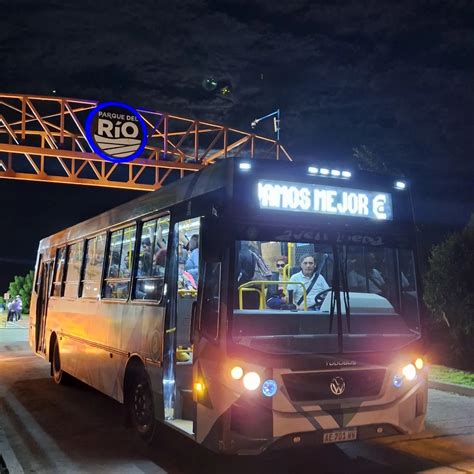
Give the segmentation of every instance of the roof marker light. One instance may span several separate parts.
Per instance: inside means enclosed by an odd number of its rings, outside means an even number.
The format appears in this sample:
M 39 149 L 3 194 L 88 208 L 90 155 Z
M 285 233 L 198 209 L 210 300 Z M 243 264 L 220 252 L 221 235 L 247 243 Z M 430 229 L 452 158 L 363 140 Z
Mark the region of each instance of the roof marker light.
M 350 171 L 348 171 L 344 170 L 343 172 L 342 170 L 342 177 L 347 178 L 351 178 L 352 174 Z
M 331 175 L 335 177 L 339 177 L 341 174 L 342 173 L 338 170 L 336 169 L 332 169 L 334 170 L 331 170 Z
M 319 170 L 318 168 L 313 166 L 309 166 L 308 169 L 308 173 L 313 174 L 317 174 Z
M 396 181 L 395 184 L 395 188 L 400 190 L 404 190 L 406 187 L 406 183 L 402 181 Z
M 241 162 L 243 163 L 239 163 L 239 168 L 242 170 L 247 171 L 251 169 L 251 164 L 247 162 Z
M 326 175 L 326 176 L 330 174 L 330 170 L 325 168 L 321 168 L 320 170 L 320 174 L 325 175 Z

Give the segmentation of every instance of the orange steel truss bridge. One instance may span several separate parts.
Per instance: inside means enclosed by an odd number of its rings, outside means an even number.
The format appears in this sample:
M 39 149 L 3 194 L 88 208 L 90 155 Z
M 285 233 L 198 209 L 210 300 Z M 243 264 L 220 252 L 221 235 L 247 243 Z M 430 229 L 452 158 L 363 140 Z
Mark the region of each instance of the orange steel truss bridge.
M 274 140 L 209 122 L 196 120 L 156 111 L 137 109 L 146 124 L 148 137 L 146 147 L 140 157 L 126 163 L 115 163 L 107 161 L 93 152 L 84 131 L 87 114 L 98 105 L 96 101 L 43 96 L 35 96 L 0 93 L 0 178 L 152 191 L 158 189 L 169 181 L 196 171 L 221 159 L 240 157 L 248 158 L 291 159 L 284 147 Z

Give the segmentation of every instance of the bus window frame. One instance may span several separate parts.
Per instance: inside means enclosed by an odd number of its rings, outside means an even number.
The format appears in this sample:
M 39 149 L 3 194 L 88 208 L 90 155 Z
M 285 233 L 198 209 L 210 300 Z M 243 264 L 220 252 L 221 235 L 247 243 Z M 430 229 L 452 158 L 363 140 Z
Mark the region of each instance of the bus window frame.
M 38 295 L 38 291 L 41 283 L 41 267 L 43 260 L 43 253 L 39 253 L 37 260 L 36 271 L 34 289 L 36 295 Z
M 64 294 L 64 280 L 66 263 L 67 251 L 67 244 L 62 244 L 56 248 L 54 254 L 54 266 L 51 284 L 51 287 L 49 291 L 49 298 L 55 299 L 62 298 Z M 63 266 L 61 270 L 61 276 L 60 280 L 56 281 L 55 279 L 58 266 L 59 262 L 58 255 L 61 250 L 64 250 L 65 254 L 64 257 Z M 58 295 L 54 294 L 55 288 L 59 285 L 60 290 Z
M 105 263 L 105 250 L 106 250 L 109 237 L 109 233 L 108 229 L 102 229 L 97 232 L 84 237 L 83 257 L 82 261 L 81 270 L 81 277 L 80 284 L 78 292 L 78 298 L 91 301 L 100 299 L 102 298 L 101 293 L 103 283 Z M 85 275 L 86 267 L 86 262 L 88 246 L 89 241 L 100 236 L 104 234 L 106 239 L 104 247 L 104 260 L 102 261 L 102 265 L 101 274 L 99 282 L 100 288 L 97 296 L 84 296 L 83 293 L 84 283 L 90 281 L 84 279 Z
M 172 235 L 171 224 L 172 218 L 170 210 L 155 212 L 152 214 L 141 217 L 137 220 L 138 231 L 135 250 L 131 289 L 128 301 L 132 304 L 143 305 L 164 306 L 166 293 L 165 288 L 169 271 L 170 251 L 171 242 L 170 236 Z M 146 277 L 142 278 L 137 276 L 138 266 L 138 260 L 142 238 L 143 227 L 145 223 L 162 218 L 168 216 L 168 239 L 166 249 L 166 256 L 165 269 L 163 277 L 163 288 L 160 297 L 157 299 L 142 299 L 136 298 L 136 283 L 142 279 L 154 279 L 154 277 Z M 160 279 L 157 276 L 156 279 Z
M 104 259 L 101 278 L 100 289 L 100 299 L 107 303 L 123 303 L 129 301 L 131 298 L 133 282 L 133 277 L 136 263 L 137 241 L 137 236 L 139 229 L 139 222 L 135 219 L 107 229 L 106 234 L 106 242 L 104 250 Z M 109 269 L 109 265 L 108 261 L 112 237 L 112 233 L 135 226 L 135 239 L 133 251 L 134 252 L 130 271 L 130 275 L 128 279 L 124 278 L 107 278 L 107 273 Z M 126 298 L 121 298 L 105 297 L 105 292 L 107 281 L 118 282 L 129 282 L 129 286 Z M 122 234 L 121 248 L 123 246 L 123 232 Z
M 82 279 L 82 275 L 84 263 L 85 251 L 84 253 L 85 248 L 86 238 L 81 238 L 67 243 L 66 250 L 65 276 L 64 281 L 64 288 L 62 298 L 70 301 L 77 300 L 79 297 Z M 70 249 L 73 245 L 81 243 L 82 241 L 82 251 L 81 262 L 79 272 L 79 278 L 77 282 L 77 290 L 75 296 L 65 296 L 66 285 L 67 281 L 67 274 L 69 266 L 69 259 Z M 74 284 L 74 281 L 69 282 Z
M 198 303 L 199 313 L 199 319 L 197 323 L 197 327 L 200 334 L 201 334 L 209 341 L 216 344 L 218 343 L 221 333 L 221 322 L 220 320 L 222 309 L 223 282 L 222 278 L 223 274 L 223 263 L 221 259 L 219 260 L 210 259 L 205 261 L 202 273 L 203 278 L 201 296 Z M 215 335 L 208 332 L 203 326 L 203 310 L 205 290 L 207 282 L 207 271 L 208 265 L 214 265 L 219 264 L 219 274 L 218 297 L 219 304 L 218 305 L 216 322 Z

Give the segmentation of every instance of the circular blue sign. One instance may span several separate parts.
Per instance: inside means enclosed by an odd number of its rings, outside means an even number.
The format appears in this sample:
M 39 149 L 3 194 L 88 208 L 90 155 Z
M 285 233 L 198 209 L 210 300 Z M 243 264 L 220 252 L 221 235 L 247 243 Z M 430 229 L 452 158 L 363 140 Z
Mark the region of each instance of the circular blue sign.
M 140 156 L 145 147 L 147 139 L 147 130 L 145 122 L 140 115 L 133 107 L 117 102 L 106 102 L 98 105 L 90 112 L 86 120 L 85 129 L 86 136 L 94 152 L 101 157 L 108 161 L 116 163 L 122 163 L 130 161 Z

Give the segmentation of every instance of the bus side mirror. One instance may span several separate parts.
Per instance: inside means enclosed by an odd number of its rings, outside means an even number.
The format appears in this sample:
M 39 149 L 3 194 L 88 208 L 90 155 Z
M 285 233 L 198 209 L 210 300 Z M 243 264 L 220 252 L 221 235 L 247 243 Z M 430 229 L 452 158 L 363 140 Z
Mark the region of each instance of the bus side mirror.
M 197 301 L 193 301 L 192 305 L 191 314 L 191 319 L 190 330 L 189 339 L 191 344 L 195 343 L 194 342 L 194 334 L 197 322 Z

